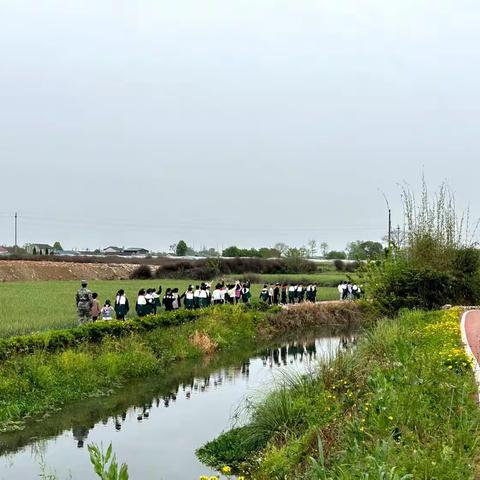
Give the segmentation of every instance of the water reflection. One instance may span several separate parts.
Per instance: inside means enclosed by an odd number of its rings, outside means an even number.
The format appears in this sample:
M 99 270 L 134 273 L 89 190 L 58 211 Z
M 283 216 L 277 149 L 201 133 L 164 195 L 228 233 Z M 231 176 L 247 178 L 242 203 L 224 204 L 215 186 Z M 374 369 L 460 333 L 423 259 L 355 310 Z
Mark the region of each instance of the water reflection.
M 41 421 L 32 420 L 24 431 L 0 435 L 0 479 L 35 478 L 38 474 L 38 466 L 32 458 L 41 443 L 47 464 L 63 470 L 77 461 L 74 471 L 83 473 L 78 478 L 91 478 L 87 452 L 76 458 L 64 459 L 69 447 L 82 451 L 89 442 L 108 444 L 113 439 L 117 456 L 128 463 L 134 478 L 150 478 L 144 474 L 155 465 L 148 463 L 155 461 L 164 466 L 165 478 L 195 478 L 196 473 L 205 473 L 207 469 L 199 464 L 194 455 L 195 449 L 227 428 L 233 411 L 248 393 L 272 384 L 276 372 L 285 372 L 293 369 L 304 372 L 309 372 L 321 357 L 332 355 L 339 348 L 350 348 L 355 342 L 355 336 L 345 333 L 337 337 L 323 336 L 315 339 L 305 338 L 279 344 L 255 354 L 238 351 L 175 365 L 161 376 L 133 383 L 115 394 L 106 398 L 85 400 Z M 135 457 L 128 457 L 141 444 L 144 457 L 143 464 Z M 172 457 L 181 462 L 184 476 L 175 470 Z
M 194 400 L 197 394 L 208 393 L 210 389 L 219 388 L 226 384 L 233 384 L 239 379 L 249 382 L 251 359 L 241 362 L 242 364 L 218 370 L 208 375 L 197 377 L 193 376 L 184 382 L 178 384 L 168 392 L 157 396 L 147 403 L 134 405 L 120 414 L 116 414 L 100 419 L 103 425 L 111 424 L 116 431 L 121 431 L 127 420 L 127 415 L 135 417 L 138 422 L 144 422 L 149 420 L 155 409 L 164 408 L 174 408 L 179 395 L 188 400 Z M 286 367 L 290 365 L 306 363 L 310 365 L 317 359 L 317 341 L 309 341 L 287 343 L 280 346 L 262 351 L 259 356 L 262 362 L 263 367 L 271 369 L 275 367 Z M 83 448 L 89 433 L 96 425 L 91 424 L 85 425 L 74 425 L 71 431 L 78 448 Z M 349 348 L 355 343 L 355 337 L 351 335 L 343 335 L 338 342 L 338 346 L 344 349 Z M 321 355 L 326 354 L 323 349 Z

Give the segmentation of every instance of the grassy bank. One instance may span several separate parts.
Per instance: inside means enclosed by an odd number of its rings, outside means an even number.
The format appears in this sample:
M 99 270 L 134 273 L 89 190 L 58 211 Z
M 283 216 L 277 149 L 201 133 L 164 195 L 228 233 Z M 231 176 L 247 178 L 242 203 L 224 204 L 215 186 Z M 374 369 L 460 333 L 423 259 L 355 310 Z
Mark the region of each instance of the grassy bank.
M 38 331 L 71 327 L 77 324 L 75 301 L 75 294 L 79 286 L 79 281 L 63 281 L 41 282 L 13 282 L 0 284 L 0 337 L 5 337 L 11 335 L 25 334 Z M 130 300 L 133 313 L 136 297 L 140 288 L 156 287 L 162 284 L 164 291 L 167 286 L 173 288 L 177 287 L 182 293 L 190 283 L 199 284 L 192 280 L 154 280 L 91 281 L 88 287 L 93 291 L 98 292 L 100 301 L 107 299 L 113 300 L 115 293 L 122 287 Z M 337 299 L 338 295 L 335 288 L 319 288 L 317 296 L 318 300 L 328 300 Z M 256 284 L 252 286 L 252 298 L 258 298 L 261 288 L 261 284 Z
M 241 345 L 255 344 L 258 321 L 262 314 L 253 310 L 247 310 L 241 307 L 211 308 L 207 315 L 200 316 L 195 321 L 176 326 L 161 328 L 139 334 L 134 333 L 116 338 L 107 336 L 97 343 L 83 342 L 76 347 L 52 353 L 42 350 L 27 355 L 17 354 L 0 363 L 0 430 L 14 430 L 21 419 L 56 409 L 69 402 L 82 398 L 107 394 L 130 378 L 142 377 L 159 372 L 164 366 L 176 360 L 198 357 L 210 353 Z
M 430 478 L 450 480 L 477 478 L 476 463 L 480 450 L 477 438 L 480 428 L 480 412 L 475 400 L 476 389 L 470 363 L 460 346 L 459 309 L 443 312 L 404 312 L 394 321 L 382 320 L 364 338 L 356 349 L 320 366 L 317 375 L 286 379 L 284 386 L 246 411 L 250 419 L 247 426 L 228 432 L 199 450 L 200 459 L 213 466 L 230 465 L 256 479 L 318 479 L 327 480 L 380 478 L 392 480 Z
M 125 322 L 101 322 L 64 331 L 54 331 L 22 337 L 13 337 L 0 342 L 0 429 L 5 431 L 21 428 L 21 421 L 26 417 L 40 414 L 60 408 L 69 402 L 83 398 L 108 394 L 131 378 L 139 378 L 160 372 L 167 365 L 177 360 L 190 359 L 234 348 L 254 348 L 282 333 L 292 331 L 292 323 L 287 319 L 296 315 L 293 311 L 279 312 L 274 309 L 265 310 L 262 306 L 248 308 L 242 305 L 214 307 L 197 312 L 184 311 Z M 318 305 L 310 314 L 304 326 L 323 323 L 324 305 Z M 360 321 L 360 309 L 357 309 L 357 321 Z M 352 305 L 339 306 L 352 309 Z M 281 315 L 277 323 L 275 315 Z

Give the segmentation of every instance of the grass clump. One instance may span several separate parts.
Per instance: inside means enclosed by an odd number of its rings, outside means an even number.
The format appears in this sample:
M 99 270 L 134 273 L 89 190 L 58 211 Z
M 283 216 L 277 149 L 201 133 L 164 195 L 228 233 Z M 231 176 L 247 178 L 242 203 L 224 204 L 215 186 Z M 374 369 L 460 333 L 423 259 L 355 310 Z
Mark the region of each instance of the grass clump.
M 365 336 L 354 350 L 342 353 L 332 360 L 322 363 L 318 372 L 313 375 L 287 379 L 281 388 L 252 406 L 242 437 L 266 445 L 258 452 L 243 448 L 244 456 L 239 455 L 235 462 L 246 473 L 257 480 L 290 478 L 333 480 L 379 478 L 391 479 L 430 478 L 450 480 L 475 478 L 476 464 L 480 449 L 477 439 L 480 428 L 480 413 L 475 401 L 476 388 L 471 369 L 471 363 L 461 347 L 459 328 L 459 310 L 424 312 L 402 312 L 397 321 L 382 320 Z

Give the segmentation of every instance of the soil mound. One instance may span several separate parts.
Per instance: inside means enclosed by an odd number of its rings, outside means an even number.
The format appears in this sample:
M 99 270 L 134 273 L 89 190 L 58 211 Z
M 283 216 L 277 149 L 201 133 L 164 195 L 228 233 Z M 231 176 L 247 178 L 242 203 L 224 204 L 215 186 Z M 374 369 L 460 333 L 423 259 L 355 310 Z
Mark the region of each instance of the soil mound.
M 113 280 L 128 279 L 133 270 L 138 266 L 138 264 L 100 263 L 85 263 L 63 262 L 16 260 L 12 261 L 4 260 L 0 262 L 0 282 L 19 281 L 37 281 L 60 280 Z

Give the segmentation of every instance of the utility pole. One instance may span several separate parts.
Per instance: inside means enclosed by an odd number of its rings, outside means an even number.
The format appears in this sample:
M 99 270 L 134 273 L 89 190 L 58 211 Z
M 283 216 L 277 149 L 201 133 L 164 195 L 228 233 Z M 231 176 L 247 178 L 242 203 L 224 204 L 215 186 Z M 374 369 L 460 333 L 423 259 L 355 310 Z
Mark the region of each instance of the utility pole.
M 388 212 L 388 241 L 387 256 L 389 255 L 391 247 L 391 230 L 392 232 L 391 225 L 391 209 L 387 198 L 384 192 L 380 190 L 385 200 L 387 206 Z
M 16 211 L 14 216 L 15 220 L 15 230 L 14 228 L 15 234 L 15 239 L 14 248 L 14 252 L 17 253 L 18 244 L 17 239 L 17 233 L 18 219 L 18 215 Z

